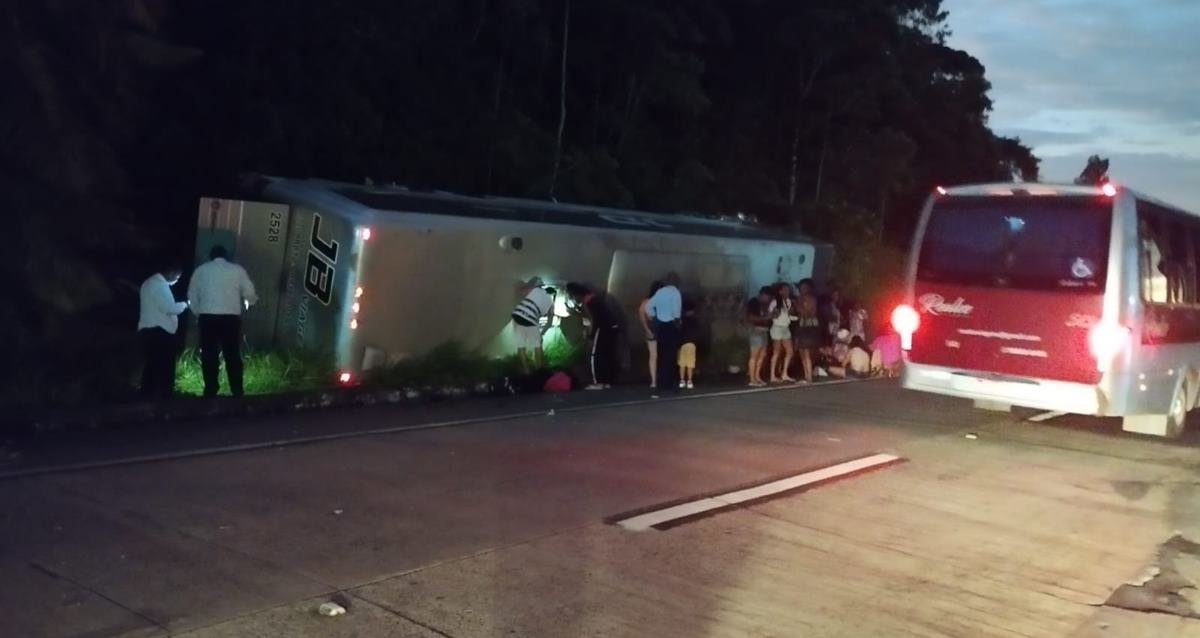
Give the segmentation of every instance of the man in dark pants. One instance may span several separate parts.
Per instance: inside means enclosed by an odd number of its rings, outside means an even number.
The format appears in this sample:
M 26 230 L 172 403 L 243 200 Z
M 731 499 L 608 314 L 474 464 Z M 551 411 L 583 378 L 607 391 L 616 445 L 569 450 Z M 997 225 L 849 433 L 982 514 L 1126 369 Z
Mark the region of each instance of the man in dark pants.
M 175 381 L 175 364 L 178 350 L 176 338 L 178 327 L 178 318 L 188 307 L 187 303 L 176 301 L 170 287 L 180 280 L 181 272 L 179 268 L 172 266 L 162 269 L 147 279 L 140 288 L 140 298 L 138 333 L 144 360 L 140 389 L 143 398 L 154 399 L 168 398 L 173 394 Z
M 223 354 L 231 394 L 237 398 L 243 394 L 243 366 L 240 352 L 241 332 L 241 313 L 258 301 L 255 290 L 244 268 L 227 260 L 227 250 L 219 245 L 212 248 L 209 261 L 196 269 L 189 285 L 189 302 L 199 321 L 201 358 L 204 380 L 204 396 L 212 397 L 218 394 L 220 359 Z
M 652 318 L 657 344 L 657 393 L 677 393 L 679 381 L 677 361 L 681 340 L 682 297 L 679 289 L 680 281 L 678 274 L 671 272 L 664 279 L 664 284 L 647 303 L 646 312 Z
M 567 286 L 567 293 L 587 311 L 591 324 L 590 364 L 593 382 L 585 388 L 589 390 L 599 390 L 608 389 L 615 383 L 619 366 L 618 351 L 622 326 L 622 319 L 613 303 L 605 293 L 593 291 L 580 284 L 570 282 Z

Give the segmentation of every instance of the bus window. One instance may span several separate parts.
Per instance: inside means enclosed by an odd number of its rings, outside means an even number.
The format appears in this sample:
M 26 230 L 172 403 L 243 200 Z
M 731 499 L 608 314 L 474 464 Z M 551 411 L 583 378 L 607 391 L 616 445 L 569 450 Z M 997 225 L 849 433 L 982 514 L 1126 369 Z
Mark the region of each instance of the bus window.
M 1142 295 L 1143 300 L 1149 303 L 1179 305 L 1193 305 L 1197 303 L 1196 280 L 1195 248 L 1191 239 L 1190 225 L 1172 216 L 1158 214 L 1139 203 L 1140 266 Z
M 1192 236 L 1195 230 L 1182 220 L 1172 224 L 1171 233 L 1171 245 L 1170 254 L 1175 256 L 1178 266 L 1176 273 L 1177 278 L 1175 303 L 1182 303 L 1187 306 L 1194 306 L 1196 302 L 1196 261 L 1192 243 Z
M 953 197 L 938 201 L 932 212 L 922 241 L 917 277 L 922 281 L 993 287 L 1087 292 L 1092 294 L 1104 290 L 1111 223 L 1111 203 L 1094 198 L 1068 197 L 1042 198 Z

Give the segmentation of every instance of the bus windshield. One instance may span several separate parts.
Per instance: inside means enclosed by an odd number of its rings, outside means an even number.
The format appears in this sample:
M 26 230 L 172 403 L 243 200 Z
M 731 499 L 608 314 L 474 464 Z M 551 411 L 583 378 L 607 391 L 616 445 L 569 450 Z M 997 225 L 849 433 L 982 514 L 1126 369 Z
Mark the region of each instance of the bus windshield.
M 1088 292 L 1103 291 L 1107 267 L 1112 201 L 1088 197 L 991 197 L 949 197 L 936 202 L 928 222 L 919 253 L 917 278 L 922 281 L 993 287 Z

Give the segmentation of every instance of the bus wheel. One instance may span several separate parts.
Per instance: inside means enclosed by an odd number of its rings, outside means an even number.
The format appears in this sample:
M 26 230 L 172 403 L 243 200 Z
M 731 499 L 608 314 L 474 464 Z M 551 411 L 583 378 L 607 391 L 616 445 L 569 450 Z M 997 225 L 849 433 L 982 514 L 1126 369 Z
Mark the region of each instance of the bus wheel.
M 1122 421 L 1122 429 L 1127 432 L 1167 438 L 1178 438 L 1184 433 L 1188 409 L 1187 399 L 1188 395 L 1186 382 L 1180 382 L 1174 393 L 1166 413 L 1129 415 L 1124 417 Z

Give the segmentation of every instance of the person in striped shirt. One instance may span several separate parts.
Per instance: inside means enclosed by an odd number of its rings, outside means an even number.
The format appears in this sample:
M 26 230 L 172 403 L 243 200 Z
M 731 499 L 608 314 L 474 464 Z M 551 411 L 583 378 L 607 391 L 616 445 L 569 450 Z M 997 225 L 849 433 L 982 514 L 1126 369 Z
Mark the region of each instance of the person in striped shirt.
M 530 371 L 528 351 L 533 350 L 536 368 L 540 370 L 544 365 L 544 355 L 540 320 L 549 313 L 552 307 L 555 291 L 550 288 L 545 288 L 541 279 L 533 276 L 524 286 L 525 294 L 512 313 L 512 318 L 518 359 L 523 373 L 528 374 Z

